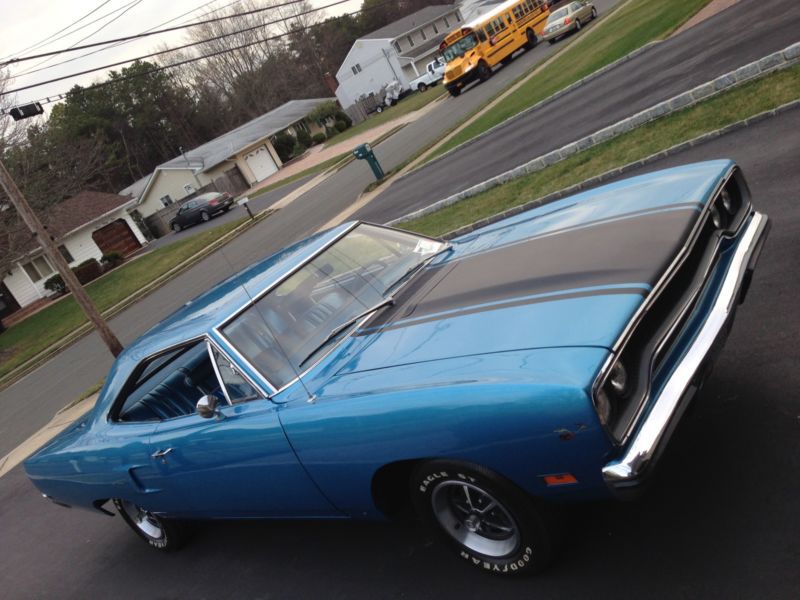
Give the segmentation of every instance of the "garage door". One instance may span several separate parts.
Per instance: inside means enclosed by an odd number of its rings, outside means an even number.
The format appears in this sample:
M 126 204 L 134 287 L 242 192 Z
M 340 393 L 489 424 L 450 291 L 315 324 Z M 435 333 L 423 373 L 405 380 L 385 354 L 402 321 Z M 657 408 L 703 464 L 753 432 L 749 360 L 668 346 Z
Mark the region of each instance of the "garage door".
M 126 256 L 142 247 L 126 222 L 120 219 L 104 227 L 93 232 L 92 237 L 95 242 L 103 254 L 107 254 L 111 252 L 119 252 L 122 256 Z
M 257 181 L 262 181 L 279 170 L 266 146 L 261 146 L 252 152 L 248 153 L 245 158 L 247 164 L 253 173 Z

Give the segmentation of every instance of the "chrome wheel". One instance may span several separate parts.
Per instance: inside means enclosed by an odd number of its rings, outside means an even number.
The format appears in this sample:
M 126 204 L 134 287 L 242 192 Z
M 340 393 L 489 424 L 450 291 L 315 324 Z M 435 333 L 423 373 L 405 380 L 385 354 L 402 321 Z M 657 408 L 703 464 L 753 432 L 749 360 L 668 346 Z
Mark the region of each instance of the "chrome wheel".
M 117 504 L 128 517 L 132 525 L 148 538 L 154 541 L 162 540 L 165 536 L 165 532 L 161 521 L 158 517 L 136 505 L 131 502 L 122 500 Z
M 490 494 L 476 485 L 461 481 L 444 481 L 434 488 L 431 498 L 433 513 L 440 526 L 459 543 L 476 553 L 494 558 L 505 556 L 515 551 L 519 545 L 520 537 L 518 526 L 506 508 Z
M 206 212 L 204 211 L 200 214 L 202 221 L 206 222 L 210 220 L 210 215 Z

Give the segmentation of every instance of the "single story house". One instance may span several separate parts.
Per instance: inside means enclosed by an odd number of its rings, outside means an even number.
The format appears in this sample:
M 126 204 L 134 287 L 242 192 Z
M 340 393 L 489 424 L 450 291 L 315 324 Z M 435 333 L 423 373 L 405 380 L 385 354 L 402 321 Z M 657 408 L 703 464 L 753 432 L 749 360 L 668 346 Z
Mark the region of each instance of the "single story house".
M 48 230 L 55 238 L 62 254 L 72 268 L 91 258 L 100 260 L 105 253 L 117 252 L 125 256 L 134 252 L 147 243 L 146 238 L 128 212 L 135 202 L 129 197 L 102 192 L 84 191 L 55 205 L 49 210 L 46 221 Z M 23 238 L 29 241 L 16 249 L 17 255 L 2 277 L 1 289 L 4 307 L 0 311 L 2 316 L 47 297 L 49 293 L 43 285 L 56 271 L 32 236 L 26 233 Z
M 346 108 L 356 103 L 361 97 L 379 93 L 383 85 L 396 79 L 407 89 L 411 81 L 425 72 L 427 63 L 434 59 L 445 36 L 463 22 L 459 7 L 455 5 L 431 5 L 357 39 L 348 53 L 336 74 L 338 85 L 336 95 L 341 105 Z
M 137 200 L 137 209 L 144 218 L 152 215 L 176 202 L 194 194 L 221 179 L 234 182 L 234 187 L 245 189 L 269 177 L 281 167 L 282 163 L 270 139 L 284 130 L 295 135 L 298 129 L 303 129 L 312 134 L 325 131 L 324 127 L 306 118 L 309 113 L 320 104 L 336 100 L 332 98 L 314 99 L 293 100 L 194 149 L 185 151 L 178 156 L 158 166 L 140 190 L 134 189 L 142 180 L 125 189 Z

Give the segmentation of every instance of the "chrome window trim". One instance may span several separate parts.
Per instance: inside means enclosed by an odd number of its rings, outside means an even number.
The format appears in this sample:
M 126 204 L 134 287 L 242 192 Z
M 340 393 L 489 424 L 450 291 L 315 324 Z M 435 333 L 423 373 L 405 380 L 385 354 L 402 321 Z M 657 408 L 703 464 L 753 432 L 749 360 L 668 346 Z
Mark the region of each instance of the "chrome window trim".
M 229 338 L 223 333 L 222 329 L 275 288 L 309 263 L 345 236 L 361 225 L 368 225 L 377 228 L 400 232 L 411 236 L 431 240 L 442 244 L 447 248 L 453 247 L 451 243 L 429 236 L 415 233 L 386 225 L 361 221 L 355 221 L 352 225 L 327 243 L 300 264 L 280 275 L 277 279 L 239 308 L 218 325 L 213 328 L 213 332 L 227 343 L 238 359 L 254 372 L 259 374 L 273 392 L 265 396 L 270 399 L 295 383 L 315 367 L 348 338 L 352 332 L 358 330 L 373 314 L 368 315 L 360 321 L 350 330 L 350 334 L 344 336 L 337 342 L 316 361 L 303 371 L 299 373 L 296 372 L 296 376 L 281 387 L 276 387 L 272 381 L 239 352 Z M 408 281 L 397 290 L 403 289 Z M 437 255 L 433 255 L 430 260 Z
M 226 401 L 229 406 L 232 405 L 232 402 L 229 395 L 220 372 L 214 356 L 210 340 L 208 337 L 206 340 L 206 347 L 208 355 L 212 365 L 212 368 L 214 372 L 224 396 Z
M 653 288 L 647 299 L 643 302 L 613 345 L 610 353 L 596 376 L 591 389 L 591 399 L 593 407 L 596 407 L 595 398 L 598 391 L 604 384 L 612 368 L 627 344 L 633 332 L 640 323 L 644 316 L 657 301 L 664 290 L 684 263 L 691 252 L 710 213 L 710 209 L 725 186 L 739 169 L 738 165 L 732 165 L 715 187 L 710 195 L 710 199 L 703 208 L 702 212 L 686 241 L 665 272 Z M 617 440 L 606 425 L 602 426 L 612 443 L 617 446 L 623 446 L 628 440 L 640 418 L 644 407 L 649 397 L 649 393 L 643 397 L 635 414 L 621 439 Z M 751 211 L 749 192 L 745 186 L 742 190 L 742 211 Z M 740 229 L 746 219 L 739 224 Z
M 211 347 L 215 348 L 219 353 L 233 365 L 236 365 L 236 361 L 234 361 L 226 351 L 209 336 L 207 340 L 209 344 L 209 350 L 212 362 L 215 372 L 220 380 L 223 391 L 228 401 L 229 405 L 234 405 L 228 393 L 221 376 L 218 370 L 218 366 L 211 353 Z M 239 375 L 253 387 L 255 391 L 259 393 L 262 397 L 261 399 L 269 399 L 270 395 L 256 382 L 241 369 L 237 368 Z

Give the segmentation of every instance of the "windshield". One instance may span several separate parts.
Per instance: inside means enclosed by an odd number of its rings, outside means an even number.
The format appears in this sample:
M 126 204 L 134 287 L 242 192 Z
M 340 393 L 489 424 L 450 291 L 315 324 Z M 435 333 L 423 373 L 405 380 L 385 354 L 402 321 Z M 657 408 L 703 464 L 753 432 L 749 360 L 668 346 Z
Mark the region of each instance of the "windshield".
M 280 388 L 294 379 L 311 356 L 329 346 L 324 343 L 338 327 L 382 302 L 397 282 L 408 273 L 445 248 L 444 243 L 402 232 L 370 225 L 361 224 L 290 276 L 238 316 L 222 329 L 226 338 L 275 388 Z
M 443 52 L 443 57 L 448 63 L 458 56 L 462 56 L 469 50 L 475 47 L 477 42 L 475 34 L 471 33 L 447 47 Z

